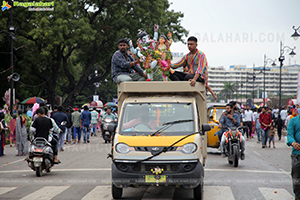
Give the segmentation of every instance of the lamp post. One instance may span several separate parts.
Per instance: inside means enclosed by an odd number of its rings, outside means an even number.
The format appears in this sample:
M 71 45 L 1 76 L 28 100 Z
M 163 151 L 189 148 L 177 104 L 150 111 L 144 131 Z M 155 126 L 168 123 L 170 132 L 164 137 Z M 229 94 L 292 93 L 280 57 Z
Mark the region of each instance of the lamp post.
M 93 83 L 95 87 L 95 95 L 97 95 L 97 88 L 99 88 L 101 84 L 102 81 L 98 82 L 97 82 L 96 78 L 97 80 L 99 76 L 97 69 L 94 70 L 96 71 L 88 76 L 88 80 L 96 79 L 95 80 L 95 82 Z M 106 79 L 104 79 L 104 82 L 108 82 L 108 80 Z
M 297 28 L 296 29 L 294 25 L 292 28 L 296 31 L 290 36 L 296 41 L 300 36 L 300 35 L 297 31 L 300 27 L 300 26 Z
M 283 46 L 282 40 L 280 43 L 280 55 L 278 59 L 280 63 L 280 69 L 279 86 L 279 114 L 281 110 L 281 78 L 282 70 L 283 62 L 285 59 L 284 55 L 285 49 L 290 50 L 292 51 L 288 54 L 292 57 L 297 54 L 293 51 L 297 48 L 296 47 L 292 48 L 288 46 Z
M 266 66 L 270 60 L 272 62 L 274 63 L 270 64 L 274 67 L 276 66 L 275 59 L 273 60 L 269 58 L 268 59 L 265 53 L 264 56 L 264 61 L 263 76 L 263 89 L 264 93 L 263 98 L 264 96 L 263 104 L 265 108 L 266 93 L 265 82 L 265 76 Z

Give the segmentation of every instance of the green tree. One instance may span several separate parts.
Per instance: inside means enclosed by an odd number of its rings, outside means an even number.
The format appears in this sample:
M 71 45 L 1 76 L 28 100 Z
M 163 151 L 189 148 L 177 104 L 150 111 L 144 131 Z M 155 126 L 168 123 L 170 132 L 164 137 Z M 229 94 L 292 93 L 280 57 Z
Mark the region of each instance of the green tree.
M 231 99 L 232 96 L 236 91 L 237 93 L 238 85 L 236 82 L 227 81 L 224 81 L 223 84 L 224 85 L 223 88 L 218 95 L 219 96 L 221 96 L 225 97 L 226 101 L 228 99 Z
M 64 96 L 64 101 L 63 105 L 72 105 L 77 97 L 83 98 L 91 96 L 94 92 L 94 87 L 93 83 L 102 81 L 99 94 L 102 100 L 111 100 L 112 97 L 117 95 L 115 85 L 112 81 L 110 76 L 111 72 L 111 58 L 113 54 L 117 49 L 117 41 L 121 36 L 130 37 L 134 42 L 137 38 L 137 30 L 141 28 L 146 31 L 152 36 L 154 24 L 160 25 L 159 33 L 163 33 L 172 32 L 174 41 L 182 41 L 182 37 L 188 33 L 180 24 L 180 20 L 184 14 L 172 10 L 168 10 L 170 5 L 168 0 L 154 0 L 150 1 L 134 0 L 99 0 L 83 1 L 74 0 L 62 1 L 55 1 L 54 12 L 28 12 L 27 9 L 20 7 L 14 8 L 14 25 L 18 27 L 17 37 L 18 41 L 15 45 L 15 70 L 20 73 L 22 81 L 18 84 L 17 93 L 17 97 L 21 99 L 30 96 L 39 96 L 47 93 L 48 99 L 51 104 L 55 104 L 55 96 Z M 5 13 L 5 20 L 1 19 L 0 23 L 8 27 L 9 15 Z M 99 76 L 88 80 L 89 75 L 94 73 L 94 69 L 97 69 Z M 102 82 L 107 78 L 109 82 Z

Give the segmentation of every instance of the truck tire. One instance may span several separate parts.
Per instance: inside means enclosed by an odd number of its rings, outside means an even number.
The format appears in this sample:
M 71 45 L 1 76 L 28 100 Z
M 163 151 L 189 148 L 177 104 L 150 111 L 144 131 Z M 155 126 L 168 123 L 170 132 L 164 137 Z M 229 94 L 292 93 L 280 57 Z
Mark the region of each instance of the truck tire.
M 123 196 L 122 195 L 123 188 L 117 188 L 113 183 L 112 186 L 112 195 L 113 199 L 119 199 Z
M 200 184 L 195 188 L 193 190 L 194 195 L 194 199 L 199 200 L 203 200 L 203 189 L 204 181 L 203 183 L 204 179 L 204 170 L 202 166 L 202 170 L 200 171 L 202 171 Z
M 234 167 L 238 167 L 239 156 L 238 147 L 237 146 L 233 146 L 233 165 Z

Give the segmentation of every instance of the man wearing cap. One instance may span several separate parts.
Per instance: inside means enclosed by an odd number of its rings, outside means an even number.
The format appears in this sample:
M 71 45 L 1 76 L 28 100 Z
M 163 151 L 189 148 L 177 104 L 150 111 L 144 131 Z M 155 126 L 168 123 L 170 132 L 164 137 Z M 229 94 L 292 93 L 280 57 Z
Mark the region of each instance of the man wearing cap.
M 71 119 L 73 126 L 73 144 L 77 143 L 76 142 L 76 136 L 78 136 L 77 141 L 78 139 L 78 143 L 80 143 L 81 135 L 80 122 L 81 124 L 81 115 L 77 106 L 76 108 L 75 106 L 74 111 L 71 115 Z
M 128 42 L 126 38 L 121 38 L 118 42 L 118 46 L 119 50 L 115 52 L 112 58 L 112 67 L 111 69 L 113 81 L 118 84 L 125 81 L 145 81 L 147 77 L 147 76 L 140 67 L 137 66 L 138 62 L 137 60 L 135 61 L 132 56 L 127 53 L 128 46 Z M 137 73 L 133 72 L 136 71 Z

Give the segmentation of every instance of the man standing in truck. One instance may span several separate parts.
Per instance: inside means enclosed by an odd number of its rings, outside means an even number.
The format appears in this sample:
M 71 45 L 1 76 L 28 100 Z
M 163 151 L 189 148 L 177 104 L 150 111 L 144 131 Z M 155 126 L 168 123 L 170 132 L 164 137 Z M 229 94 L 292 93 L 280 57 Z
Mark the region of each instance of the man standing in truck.
M 112 65 L 111 70 L 113 81 L 118 84 L 125 81 L 145 81 L 147 78 L 147 76 L 140 67 L 137 66 L 138 62 L 138 60 L 135 61 L 132 56 L 127 53 L 128 46 L 128 42 L 126 38 L 121 38 L 118 42 L 118 46 L 119 50 L 115 52 L 112 58 L 111 65 Z
M 170 74 L 170 79 L 173 81 L 191 81 L 190 86 L 195 86 L 196 82 L 200 82 L 204 84 L 206 88 L 213 95 L 214 99 L 217 99 L 216 93 L 214 93 L 210 87 L 208 85 L 207 61 L 205 54 L 201 51 L 197 49 L 197 38 L 193 36 L 192 36 L 188 38 L 188 48 L 190 52 L 183 57 L 176 63 L 172 64 L 172 68 L 175 69 L 181 67 L 187 67 L 187 72 L 185 72 L 173 71 L 175 72 Z

